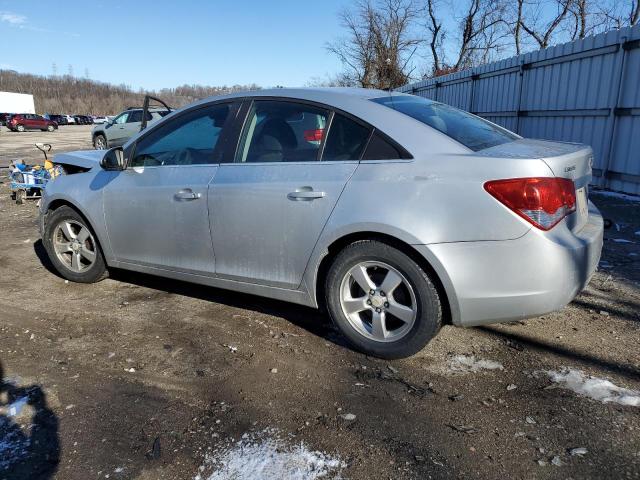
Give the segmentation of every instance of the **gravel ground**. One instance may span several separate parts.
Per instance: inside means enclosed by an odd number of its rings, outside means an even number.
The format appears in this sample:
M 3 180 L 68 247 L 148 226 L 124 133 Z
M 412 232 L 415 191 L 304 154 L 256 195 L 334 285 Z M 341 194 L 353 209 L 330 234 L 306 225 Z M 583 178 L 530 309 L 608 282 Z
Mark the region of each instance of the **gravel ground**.
M 438 337 L 416 357 L 387 363 L 350 350 L 324 316 L 313 310 L 266 299 L 116 270 L 109 279 L 94 285 L 69 284 L 51 271 L 37 233 L 35 204 L 14 205 L 6 182 L 0 186 L 0 374 L 0 479 L 185 479 L 278 478 L 422 479 L 427 478 L 640 478 L 640 202 L 596 193 L 591 198 L 616 225 L 607 232 L 602 264 L 587 289 L 563 311 L 518 323 L 466 329 L 445 326 Z M 71 140 L 53 145 L 57 152 L 89 145 L 87 127 L 65 127 L 51 136 L 61 140 L 70 131 Z M 22 134 L 19 145 L 5 143 L 15 134 L 0 133 L 3 162 L 42 134 Z

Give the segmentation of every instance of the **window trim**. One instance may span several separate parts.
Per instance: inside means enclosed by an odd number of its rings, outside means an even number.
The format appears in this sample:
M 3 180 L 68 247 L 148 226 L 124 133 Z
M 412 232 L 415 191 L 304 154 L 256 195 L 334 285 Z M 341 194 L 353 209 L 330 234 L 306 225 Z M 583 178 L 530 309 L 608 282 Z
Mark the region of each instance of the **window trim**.
M 327 123 L 327 131 L 322 140 L 319 164 L 349 163 L 358 162 L 393 162 L 414 160 L 414 156 L 398 142 L 384 132 L 357 116 L 334 106 L 311 100 L 292 97 L 284 97 L 271 95 L 265 96 L 247 96 L 235 98 L 243 103 L 238 111 L 236 124 L 233 130 L 235 137 L 236 144 L 233 150 L 232 160 L 220 164 L 249 165 L 263 165 L 284 163 L 288 165 L 301 164 L 309 164 L 310 162 L 235 162 L 240 144 L 241 136 L 253 102 L 258 101 L 280 101 L 303 104 L 326 110 L 331 113 Z M 324 145 L 329 134 L 335 113 L 342 115 L 351 120 L 370 130 L 369 136 L 358 160 L 326 160 L 322 159 L 324 152 Z M 372 137 L 376 132 L 397 149 L 403 156 L 399 159 L 369 160 L 363 160 L 362 158 L 368 147 Z
M 132 166 L 131 163 L 135 156 L 138 144 L 140 141 L 152 133 L 162 125 L 176 121 L 189 114 L 195 111 L 222 105 L 229 104 L 230 108 L 229 114 L 222 128 L 222 133 L 218 140 L 221 144 L 221 148 L 223 151 L 223 157 L 227 154 L 229 149 L 228 140 L 230 135 L 236 131 L 233 126 L 236 122 L 236 118 L 241 108 L 241 103 L 235 99 L 227 99 L 208 103 L 203 105 L 195 105 L 186 109 L 175 116 L 166 121 L 164 117 L 158 120 L 152 127 L 148 127 L 132 144 L 125 153 L 125 166 L 124 170 L 129 170 L 142 167 Z M 196 166 L 205 166 L 218 165 L 225 162 L 212 162 L 212 163 L 193 165 Z M 163 165 L 143 167 L 144 168 L 151 168 L 166 167 Z M 166 165 L 167 167 L 186 167 L 178 165 Z

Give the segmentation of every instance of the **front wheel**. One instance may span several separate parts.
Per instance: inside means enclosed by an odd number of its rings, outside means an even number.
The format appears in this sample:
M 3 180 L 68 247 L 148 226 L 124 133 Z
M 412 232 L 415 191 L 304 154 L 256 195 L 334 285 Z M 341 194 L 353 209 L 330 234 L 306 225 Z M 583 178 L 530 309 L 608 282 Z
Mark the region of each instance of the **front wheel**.
M 327 307 L 334 322 L 352 345 L 362 352 L 375 356 L 388 359 L 408 357 L 420 351 L 439 331 L 442 321 L 442 308 L 439 295 L 428 274 L 415 262 L 400 250 L 379 241 L 361 241 L 348 246 L 338 254 L 328 272 L 325 288 Z
M 22 125 L 17 125 L 16 130 L 19 132 L 23 132 L 25 131 L 25 127 Z
M 64 278 L 75 282 L 86 283 L 94 283 L 107 277 L 106 265 L 99 245 L 91 228 L 80 214 L 70 207 L 64 206 L 53 211 L 46 220 L 43 237 L 43 242 L 49 258 L 56 269 Z
M 54 131 L 54 127 L 52 125 L 48 125 L 46 130 L 49 132 L 53 132 Z
M 94 137 L 94 148 L 97 150 L 106 150 L 107 148 L 107 143 L 106 139 L 104 135 L 99 134 Z

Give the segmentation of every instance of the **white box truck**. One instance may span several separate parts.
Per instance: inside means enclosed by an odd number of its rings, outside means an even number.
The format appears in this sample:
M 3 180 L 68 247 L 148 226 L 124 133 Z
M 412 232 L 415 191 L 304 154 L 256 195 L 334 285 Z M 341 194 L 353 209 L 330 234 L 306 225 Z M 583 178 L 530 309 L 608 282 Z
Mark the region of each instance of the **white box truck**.
M 33 95 L 29 94 L 25 94 L 8 92 L 0 92 L 0 113 L 30 113 L 35 114 L 35 111 Z

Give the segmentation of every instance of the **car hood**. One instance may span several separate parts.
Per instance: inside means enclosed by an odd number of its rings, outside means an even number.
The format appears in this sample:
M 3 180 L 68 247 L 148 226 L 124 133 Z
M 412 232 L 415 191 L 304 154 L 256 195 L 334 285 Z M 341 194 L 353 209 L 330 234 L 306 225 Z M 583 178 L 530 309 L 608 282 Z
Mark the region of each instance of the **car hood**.
M 68 152 L 55 155 L 53 159 L 53 164 L 69 165 L 89 169 L 99 166 L 100 161 L 105 154 L 105 150 L 88 150 L 84 151 L 80 151 Z

